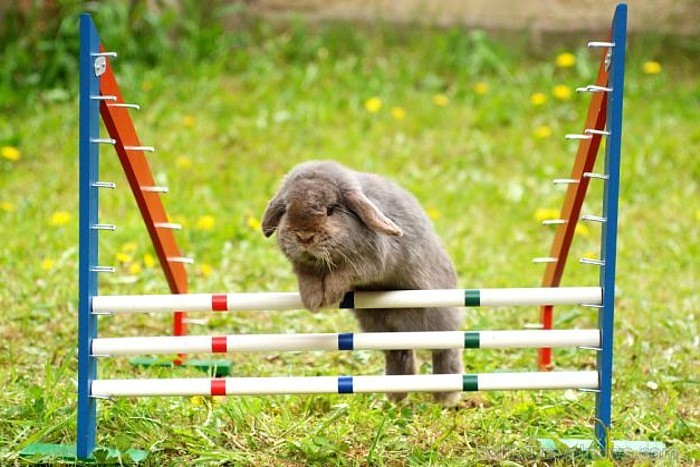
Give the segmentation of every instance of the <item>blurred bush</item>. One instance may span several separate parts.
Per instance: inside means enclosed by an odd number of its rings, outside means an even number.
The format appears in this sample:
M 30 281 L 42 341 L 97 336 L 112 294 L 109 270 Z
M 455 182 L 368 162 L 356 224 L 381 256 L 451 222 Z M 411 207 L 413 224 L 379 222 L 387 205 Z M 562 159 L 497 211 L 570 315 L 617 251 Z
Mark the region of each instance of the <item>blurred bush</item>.
M 223 18 L 232 18 L 245 11 L 245 3 L 237 2 L 229 4 L 221 0 L 140 0 L 118 1 L 45 0 L 32 2 L 13 0 L 0 13 L 4 17 L 0 24 L 0 89 L 13 94 L 37 87 L 69 87 L 77 81 L 79 42 L 79 15 L 84 12 L 95 13 L 94 18 L 102 37 L 108 39 L 109 50 L 117 50 L 132 61 L 153 65 L 169 62 L 195 63 L 202 60 L 215 61 L 221 59 L 237 36 L 233 34 L 224 34 Z

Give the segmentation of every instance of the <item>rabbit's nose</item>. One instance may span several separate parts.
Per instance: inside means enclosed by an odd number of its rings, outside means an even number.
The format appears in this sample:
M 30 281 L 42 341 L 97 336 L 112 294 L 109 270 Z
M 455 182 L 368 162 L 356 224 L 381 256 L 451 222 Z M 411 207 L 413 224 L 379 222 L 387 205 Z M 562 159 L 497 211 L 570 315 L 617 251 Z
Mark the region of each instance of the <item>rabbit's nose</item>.
M 299 241 L 305 244 L 307 244 L 311 242 L 315 236 L 315 232 L 311 231 L 295 231 L 295 234 Z

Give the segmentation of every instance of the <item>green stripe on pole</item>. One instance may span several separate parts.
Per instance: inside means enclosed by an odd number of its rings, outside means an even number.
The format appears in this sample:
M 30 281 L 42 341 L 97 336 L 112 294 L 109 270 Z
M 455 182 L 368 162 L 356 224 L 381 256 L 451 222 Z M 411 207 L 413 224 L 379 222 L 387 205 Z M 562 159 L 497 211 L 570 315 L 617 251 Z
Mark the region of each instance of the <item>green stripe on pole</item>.
M 464 332 L 464 349 L 476 349 L 480 348 L 480 332 Z
M 478 375 L 474 374 L 463 374 L 463 391 L 478 391 Z
M 480 291 L 477 289 L 466 289 L 465 292 L 465 306 L 468 307 L 472 306 L 477 307 L 481 305 L 480 298 Z

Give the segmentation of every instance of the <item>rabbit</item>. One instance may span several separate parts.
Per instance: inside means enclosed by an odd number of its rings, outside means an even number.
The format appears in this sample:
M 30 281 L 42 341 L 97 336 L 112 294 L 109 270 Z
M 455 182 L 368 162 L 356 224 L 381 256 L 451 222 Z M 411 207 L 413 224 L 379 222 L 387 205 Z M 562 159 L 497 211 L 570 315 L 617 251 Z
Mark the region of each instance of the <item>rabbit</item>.
M 295 167 L 284 179 L 280 190 L 269 203 L 262 218 L 262 231 L 267 238 L 277 231 L 277 244 L 291 263 L 298 282 L 302 304 L 312 312 L 325 308 L 338 306 L 347 291 L 370 291 L 424 289 L 450 289 L 456 287 L 456 274 L 453 265 L 425 213 L 413 195 L 392 182 L 375 174 L 356 172 L 332 161 L 305 162 Z M 354 314 L 364 332 L 444 331 L 461 329 L 462 313 L 459 308 L 411 308 L 378 310 L 354 309 Z M 385 369 L 387 375 L 407 375 L 416 373 L 414 350 L 385 350 Z M 434 374 L 463 373 L 462 351 L 458 349 L 432 350 L 433 370 Z M 434 399 L 446 407 L 457 406 L 461 397 L 460 392 L 434 392 Z M 398 402 L 406 397 L 406 393 L 387 394 L 389 399 Z

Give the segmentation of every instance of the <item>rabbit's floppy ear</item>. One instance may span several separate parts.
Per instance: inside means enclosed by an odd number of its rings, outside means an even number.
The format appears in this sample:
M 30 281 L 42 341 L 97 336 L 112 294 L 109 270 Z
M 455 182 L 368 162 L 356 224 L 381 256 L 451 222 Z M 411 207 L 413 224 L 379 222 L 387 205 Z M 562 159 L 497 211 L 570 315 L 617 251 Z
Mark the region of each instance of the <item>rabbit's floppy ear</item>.
M 358 189 L 349 189 L 342 194 L 348 207 L 371 229 L 389 236 L 395 236 L 399 237 L 403 235 L 403 230 L 382 213 L 377 206 L 373 203 Z
M 269 203 L 266 210 L 263 215 L 262 222 L 262 231 L 266 237 L 270 237 L 277 229 L 280 221 L 286 210 L 285 204 L 281 197 L 281 193 L 278 193 Z

